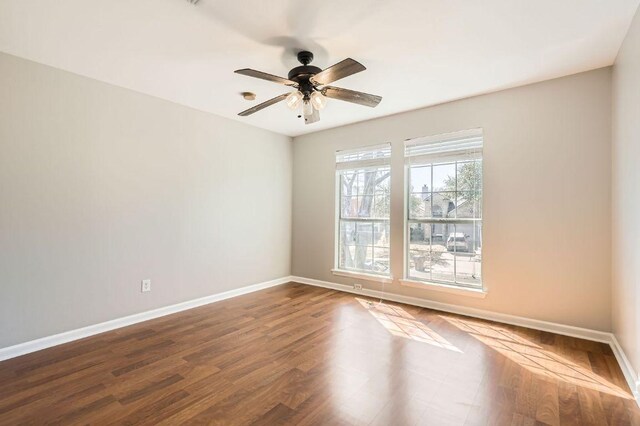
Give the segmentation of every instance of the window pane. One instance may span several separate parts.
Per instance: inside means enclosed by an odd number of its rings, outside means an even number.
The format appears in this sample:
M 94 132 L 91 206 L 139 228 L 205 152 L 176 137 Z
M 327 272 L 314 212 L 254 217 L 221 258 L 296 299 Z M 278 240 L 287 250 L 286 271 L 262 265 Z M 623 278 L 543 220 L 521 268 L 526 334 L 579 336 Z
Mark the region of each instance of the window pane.
M 389 247 L 390 237 L 390 224 L 387 222 L 377 222 L 373 224 L 374 235 L 373 236 L 373 245 L 379 247 Z
M 341 198 L 341 213 L 343 218 L 389 218 L 390 202 L 390 177 L 388 169 L 381 170 L 365 170 L 355 174 L 341 175 L 342 180 L 343 194 Z
M 341 218 L 353 218 L 357 217 L 358 213 L 358 196 L 343 196 L 341 199 Z
M 376 176 L 376 180 L 375 191 L 376 193 L 383 192 L 389 192 L 390 188 L 390 169 L 378 169 Z
M 481 287 L 481 222 L 473 224 L 412 223 L 409 224 L 409 241 L 408 276 L 415 279 L 430 281 Z
M 389 274 L 389 222 L 361 222 L 342 220 L 340 222 L 339 260 L 338 267 L 340 268 L 387 275 Z
M 370 246 L 356 246 L 355 264 L 355 268 L 367 272 L 375 272 L 373 265 L 373 248 Z
M 477 286 L 481 286 L 481 222 L 474 224 L 457 225 L 457 234 L 463 235 L 465 245 L 458 248 L 455 254 L 456 258 L 456 282 L 467 285 Z
M 390 193 L 375 193 L 373 200 L 372 217 L 379 218 L 389 218 L 390 204 Z
M 360 222 L 356 224 L 356 245 L 367 246 L 371 246 L 373 239 L 373 228 L 371 222 Z
M 374 263 L 373 268 L 374 272 L 379 273 L 389 274 L 390 272 L 389 267 L 390 269 L 390 257 L 388 248 L 374 247 Z
M 458 192 L 456 206 L 455 217 L 460 218 L 481 218 L 480 203 L 480 193 L 466 192 Z
M 435 223 L 431 224 L 424 224 L 427 226 L 430 233 L 431 237 L 432 244 L 444 247 L 447 236 L 448 228 L 452 226 L 452 225 L 440 223 Z
M 456 167 L 455 163 L 447 163 L 445 164 L 438 164 L 433 166 L 433 191 L 455 191 L 456 183 Z
M 409 277 L 427 281 L 437 281 L 454 282 L 454 255 L 448 252 L 441 236 L 447 232 L 447 227 L 451 227 L 454 225 L 415 223 L 411 223 L 410 228 L 409 267 Z
M 428 196 L 426 198 L 421 194 L 415 194 L 411 193 L 413 194 L 409 194 L 409 218 L 425 218 L 429 214 L 430 208 L 430 200 Z
M 374 192 L 376 180 L 376 176 L 377 172 L 376 170 L 365 170 L 360 173 L 360 180 L 359 178 L 360 186 L 360 190 L 359 195 L 372 195 Z
M 455 224 L 450 224 L 435 223 L 430 225 L 432 234 L 431 254 L 429 267 L 431 272 L 432 279 L 436 281 L 454 282 L 454 255 L 448 249 L 447 241 L 450 235 L 455 232 Z
M 340 241 L 347 245 L 351 245 L 355 244 L 356 240 L 356 226 L 355 222 L 344 221 L 340 221 Z
M 408 276 L 410 278 L 427 281 L 431 281 L 431 276 L 429 267 L 430 259 L 429 261 L 430 252 L 427 247 L 427 249 L 416 250 L 418 249 L 409 250 L 409 259 L 408 257 L 409 267 Z
M 431 189 L 431 166 L 430 165 L 426 166 L 419 166 L 411 167 L 410 172 L 410 185 L 409 189 L 410 193 L 418 193 L 416 194 L 424 193 L 426 197 L 426 195 Z
M 370 217 L 381 218 L 389 218 L 390 210 L 390 171 L 387 169 L 377 170 L 374 192 L 372 212 Z
M 355 261 L 354 263 L 356 247 L 353 245 L 348 245 L 344 244 L 346 245 L 341 245 L 340 250 L 340 262 L 339 266 L 343 269 L 355 269 Z
M 340 230 L 339 237 L 340 241 L 339 248 L 339 267 L 344 268 L 354 268 L 356 233 L 356 222 L 340 221 Z
M 410 243 L 408 260 L 409 264 L 409 277 L 427 280 L 430 280 L 430 272 L 428 266 L 431 247 L 430 241 L 431 235 L 430 229 L 431 225 L 427 224 L 411 223 L 409 226 L 409 237 Z
M 482 164 L 480 160 L 476 161 L 457 162 L 457 191 L 465 191 L 479 193 L 482 188 Z
M 429 216 L 426 217 L 443 218 L 455 218 L 455 205 L 456 201 L 455 192 L 434 192 L 432 195 L 433 199 L 432 204 L 432 210 L 428 211 Z
M 348 196 L 357 195 L 356 184 L 356 171 L 343 171 L 340 173 L 341 189 L 341 194 L 344 196 Z
M 372 267 L 374 272 L 388 274 L 390 273 L 389 266 L 389 222 L 377 222 L 373 224 L 373 265 Z
M 362 217 L 366 218 L 373 217 L 373 200 L 374 196 L 372 195 L 364 195 L 358 197 L 358 217 Z
M 371 244 L 372 237 L 372 230 L 371 223 L 361 223 L 341 221 L 340 226 L 339 268 L 348 269 L 366 270 L 371 268 L 373 252 Z
M 356 170 L 354 174 L 353 187 L 353 192 L 355 195 L 359 195 L 361 193 L 363 184 L 362 179 L 362 174 L 357 171 Z

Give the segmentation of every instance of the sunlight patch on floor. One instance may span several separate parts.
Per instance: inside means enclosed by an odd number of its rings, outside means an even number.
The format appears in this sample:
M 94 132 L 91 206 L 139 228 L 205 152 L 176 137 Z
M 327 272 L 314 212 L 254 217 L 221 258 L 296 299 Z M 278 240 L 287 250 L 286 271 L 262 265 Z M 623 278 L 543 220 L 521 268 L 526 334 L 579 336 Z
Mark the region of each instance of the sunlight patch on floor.
M 437 333 L 421 322 L 417 320 L 410 314 L 400 307 L 376 302 L 371 302 L 364 299 L 356 298 L 357 301 L 386 329 L 393 335 L 424 343 L 457 352 L 462 352 Z
M 626 391 L 599 376 L 592 371 L 579 365 L 516 334 L 504 328 L 486 323 L 465 320 L 444 316 L 440 316 L 445 320 L 454 325 L 523 367 L 536 374 L 564 381 L 573 384 L 627 399 L 632 399 L 631 395 Z

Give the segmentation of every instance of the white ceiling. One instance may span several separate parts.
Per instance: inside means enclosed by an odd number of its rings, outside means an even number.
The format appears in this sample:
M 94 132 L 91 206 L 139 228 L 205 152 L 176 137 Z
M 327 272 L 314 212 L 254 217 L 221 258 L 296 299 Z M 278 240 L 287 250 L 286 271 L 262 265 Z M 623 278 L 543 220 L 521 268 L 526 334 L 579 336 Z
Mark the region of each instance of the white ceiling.
M 182 0 L 0 0 L 0 51 L 25 58 L 291 136 L 360 121 L 510 87 L 580 72 L 612 64 L 640 0 L 327 0 L 316 2 L 297 0 L 200 0 L 196 6 Z M 288 70 L 296 65 L 295 52 L 304 48 L 316 54 L 314 65 L 323 68 L 351 56 L 369 69 L 340 81 L 334 85 L 381 95 L 384 101 L 374 109 L 330 99 L 319 123 L 306 125 L 282 103 L 245 118 L 236 116 L 238 112 L 290 89 L 283 86 L 234 74 L 233 70 L 247 67 L 287 77 Z M 238 94 L 243 91 L 255 91 L 258 100 L 248 103 Z

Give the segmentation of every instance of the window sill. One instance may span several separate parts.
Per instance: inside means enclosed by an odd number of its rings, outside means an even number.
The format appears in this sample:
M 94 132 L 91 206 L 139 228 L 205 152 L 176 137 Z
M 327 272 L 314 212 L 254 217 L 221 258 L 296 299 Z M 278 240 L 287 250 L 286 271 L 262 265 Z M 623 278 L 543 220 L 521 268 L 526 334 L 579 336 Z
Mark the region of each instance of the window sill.
M 390 277 L 384 276 L 359 272 L 335 269 L 330 270 L 333 274 L 333 275 L 353 278 L 357 278 L 365 280 L 378 282 L 385 283 L 392 283 L 394 278 Z
M 487 291 L 483 289 L 463 288 L 439 283 L 418 281 L 407 279 L 401 279 L 400 281 L 401 285 L 428 290 L 436 291 L 476 298 L 485 298 L 487 294 Z

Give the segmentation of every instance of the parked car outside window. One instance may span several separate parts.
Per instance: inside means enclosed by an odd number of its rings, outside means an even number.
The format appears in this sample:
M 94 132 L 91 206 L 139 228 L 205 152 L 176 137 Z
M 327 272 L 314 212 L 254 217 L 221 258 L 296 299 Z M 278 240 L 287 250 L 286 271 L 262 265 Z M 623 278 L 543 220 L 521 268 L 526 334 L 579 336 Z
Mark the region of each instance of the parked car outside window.
M 457 251 L 470 252 L 470 244 L 468 236 L 460 232 L 450 233 L 447 240 L 446 247 L 448 251 Z

